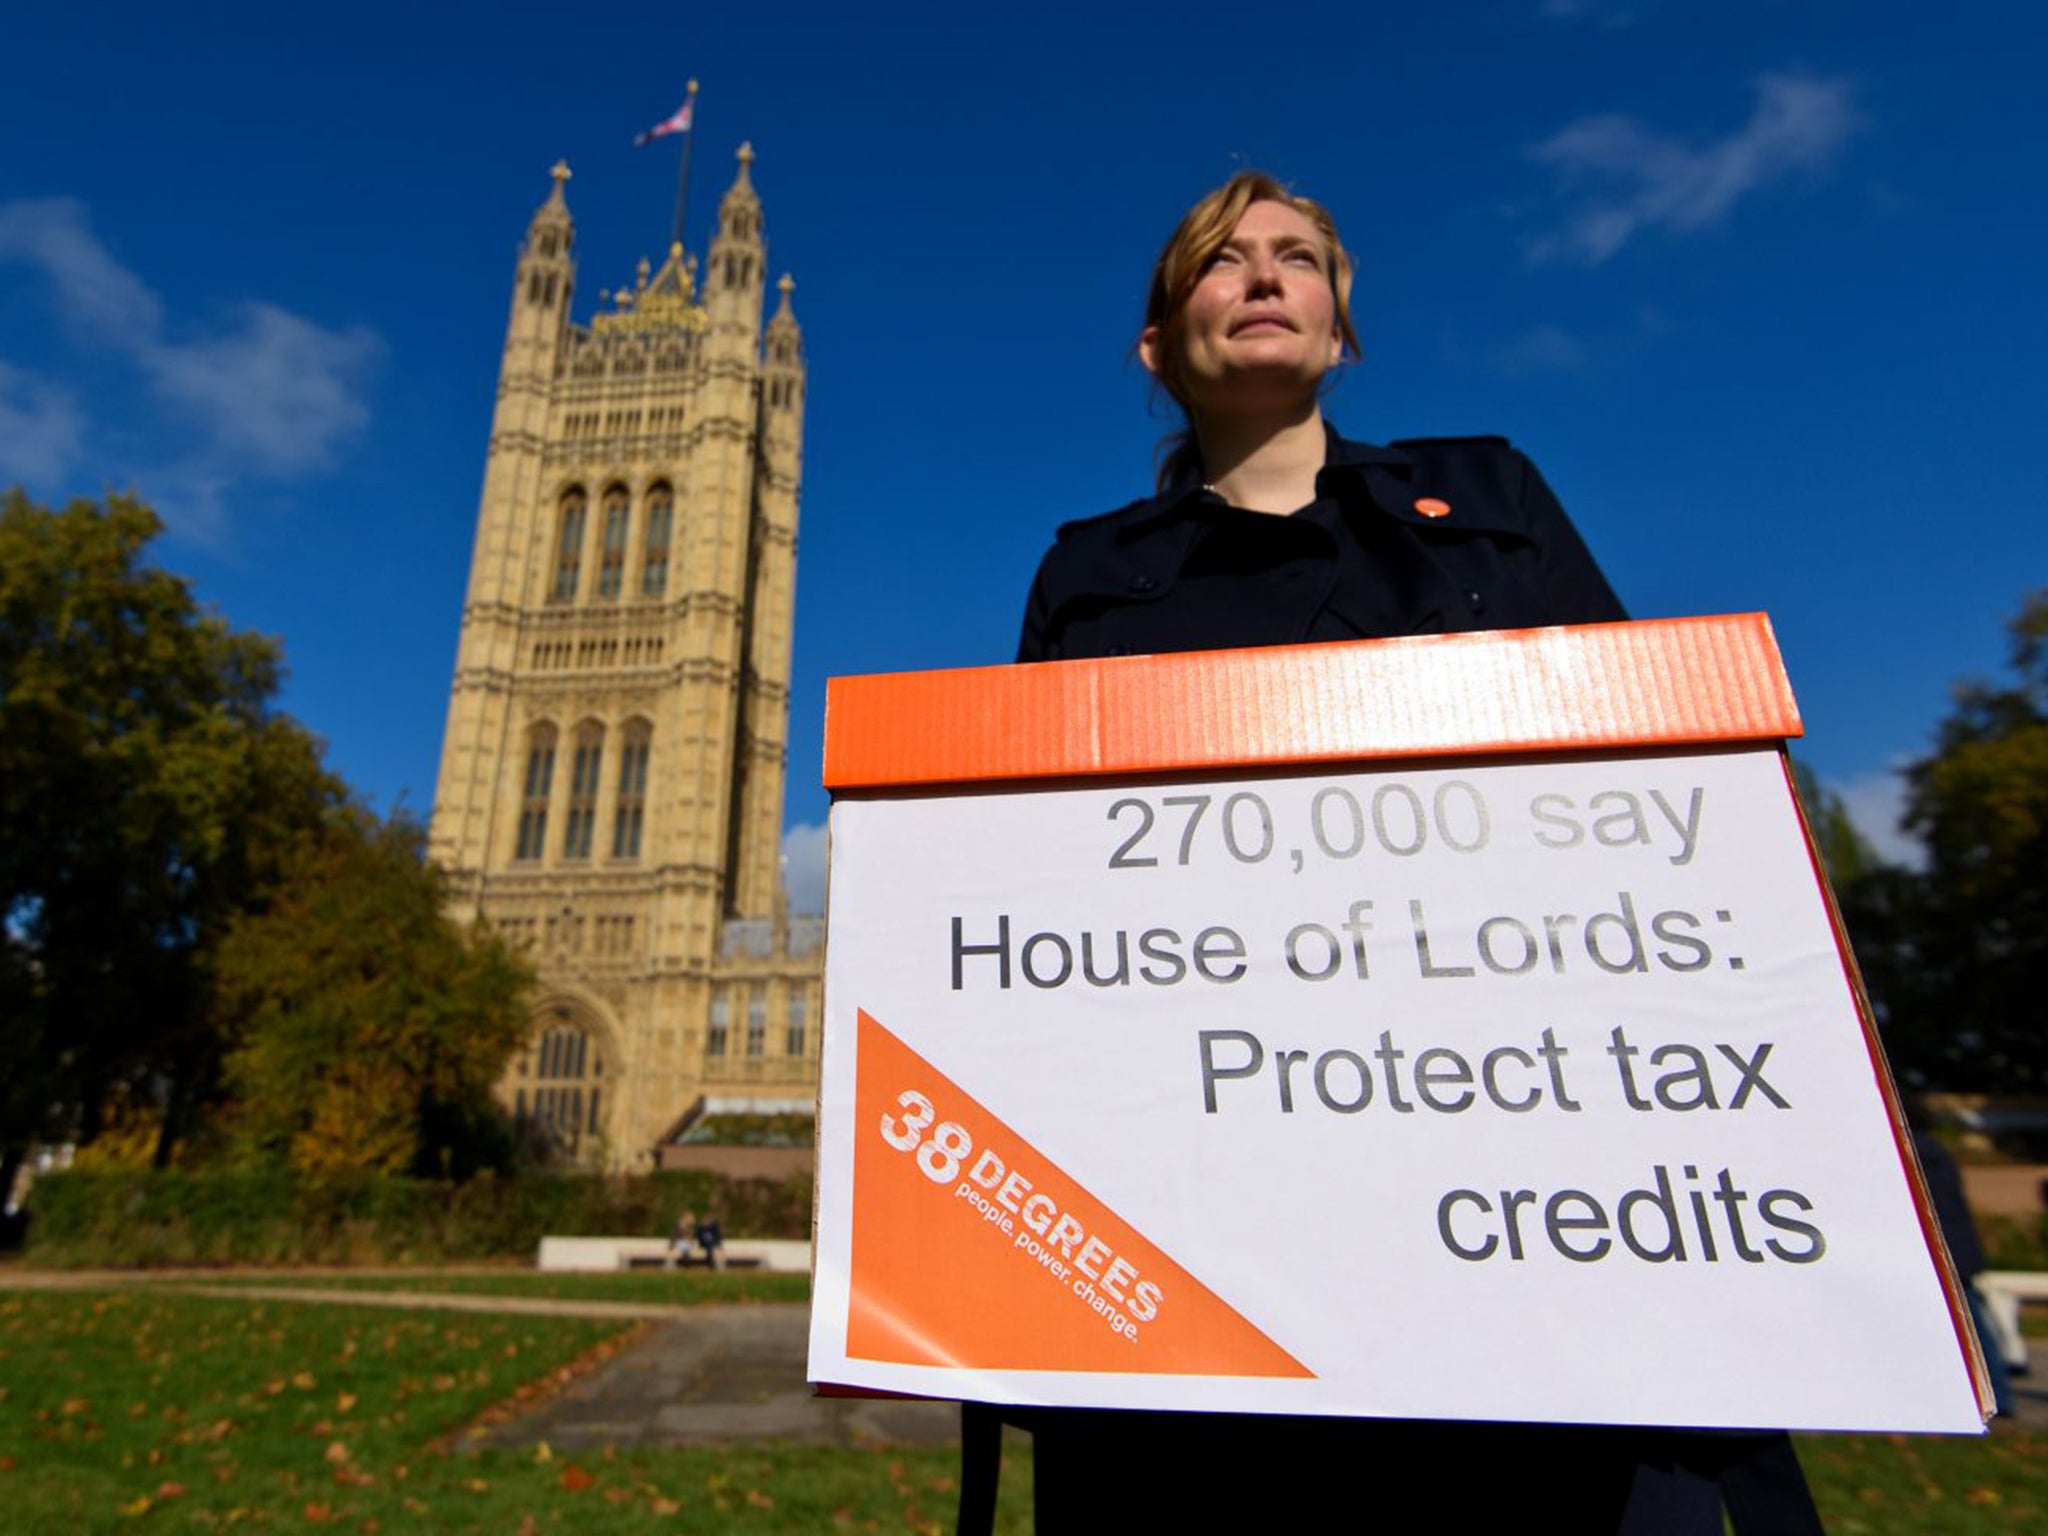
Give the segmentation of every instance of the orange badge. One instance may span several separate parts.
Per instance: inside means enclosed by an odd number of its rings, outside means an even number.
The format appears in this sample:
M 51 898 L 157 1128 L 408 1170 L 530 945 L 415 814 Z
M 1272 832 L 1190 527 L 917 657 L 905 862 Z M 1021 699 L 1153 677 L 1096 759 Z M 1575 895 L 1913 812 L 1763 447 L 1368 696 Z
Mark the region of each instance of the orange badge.
M 1426 497 L 1416 499 L 1413 505 L 1416 512 L 1421 515 L 1432 519 L 1445 517 L 1450 514 L 1451 508 L 1448 503 L 1438 498 Z

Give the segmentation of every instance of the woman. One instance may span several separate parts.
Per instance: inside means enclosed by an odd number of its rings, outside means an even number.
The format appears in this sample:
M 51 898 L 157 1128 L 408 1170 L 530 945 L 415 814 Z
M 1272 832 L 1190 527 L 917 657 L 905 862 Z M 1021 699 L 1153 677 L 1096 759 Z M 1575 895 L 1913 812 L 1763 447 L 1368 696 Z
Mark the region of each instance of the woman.
M 1327 212 L 1260 173 L 1241 172 L 1184 217 L 1156 263 L 1137 355 L 1187 416 L 1152 498 L 1061 528 L 1031 587 L 1018 660 L 1036 661 L 1619 620 L 1626 614 L 1549 488 L 1527 459 L 1500 438 L 1417 439 L 1382 448 L 1343 439 L 1323 420 L 1319 399 L 1337 364 L 1359 352 L 1348 308 L 1353 268 Z M 1033 1429 L 1039 1530 L 1298 1528 L 1335 1523 L 1375 1530 L 1719 1533 L 1724 1489 L 1739 1532 L 1819 1530 L 1787 1439 L 1583 1427 L 1005 1409 L 1001 1416 Z M 995 1410 L 968 1407 L 961 1528 L 978 1528 L 991 1495 Z
M 1137 352 L 1147 368 L 1185 411 L 1189 427 L 1167 459 L 1156 496 L 1104 516 L 1063 526 L 1032 587 L 1018 659 L 1024 661 L 1619 620 L 1626 614 L 1552 494 L 1528 461 L 1500 438 L 1418 439 L 1383 448 L 1343 440 L 1323 420 L 1318 397 L 1339 361 L 1358 352 L 1349 312 L 1352 267 L 1327 212 L 1258 173 L 1240 173 L 1186 215 L 1156 264 Z

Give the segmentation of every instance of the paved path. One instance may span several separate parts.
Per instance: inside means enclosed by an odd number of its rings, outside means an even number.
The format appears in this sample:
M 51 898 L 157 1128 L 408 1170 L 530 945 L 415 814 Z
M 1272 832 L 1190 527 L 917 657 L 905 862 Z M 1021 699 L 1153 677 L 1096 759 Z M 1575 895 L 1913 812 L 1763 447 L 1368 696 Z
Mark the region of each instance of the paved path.
M 947 1443 L 958 1439 L 958 1405 L 924 1401 L 814 1398 L 804 1378 L 809 1308 L 801 1304 L 752 1304 L 688 1309 L 691 1315 L 653 1327 L 637 1344 L 532 1413 L 489 1429 L 465 1444 L 526 1447 L 545 1440 L 553 1448 L 683 1446 L 759 1441 L 860 1445 L 894 1442 Z

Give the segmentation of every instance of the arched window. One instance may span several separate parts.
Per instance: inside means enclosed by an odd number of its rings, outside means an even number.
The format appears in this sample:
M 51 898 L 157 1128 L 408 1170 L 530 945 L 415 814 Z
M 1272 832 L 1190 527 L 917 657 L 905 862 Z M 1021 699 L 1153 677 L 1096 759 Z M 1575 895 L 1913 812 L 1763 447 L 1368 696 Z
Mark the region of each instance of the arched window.
M 601 1104 L 602 1056 L 595 1040 L 565 1012 L 556 1013 L 526 1059 L 520 1063 L 523 1078 L 530 1063 L 534 1082 L 530 1101 L 521 1088 L 515 1112 L 542 1132 L 555 1145 L 574 1153 L 584 1138 L 598 1132 Z
M 729 1037 L 731 1007 L 729 993 L 722 987 L 715 991 L 710 1005 L 709 1020 L 706 1045 L 706 1056 L 712 1058 L 722 1058 L 727 1054 Z
M 646 721 L 628 722 L 623 732 L 617 790 L 612 858 L 632 859 L 639 858 L 644 818 L 648 765 L 651 748 L 651 728 Z
M 577 731 L 562 854 L 567 859 L 589 858 L 593 839 L 603 746 L 603 727 L 593 722 L 586 722 Z
M 529 736 L 515 858 L 523 861 L 538 860 L 544 851 L 552 773 L 557 738 L 554 726 L 544 723 L 534 727 Z
M 548 601 L 555 603 L 574 602 L 578 588 L 587 514 L 586 498 L 581 488 L 572 488 L 562 497 L 558 519 L 554 567 Z
M 603 510 L 597 595 L 604 599 L 617 599 L 622 588 L 627 546 L 629 513 L 627 493 L 624 488 L 615 486 L 606 493 Z
M 765 1048 L 767 1004 L 765 987 L 757 982 L 750 990 L 745 1041 L 745 1054 L 750 1058 L 763 1056 Z
M 665 594 L 668 576 L 673 513 L 673 494 L 668 484 L 658 483 L 648 493 L 641 591 L 643 596 L 659 597 Z
M 800 1058 L 805 1055 L 807 1046 L 807 1013 L 808 989 L 802 982 L 791 982 L 787 989 L 785 1051 L 789 1057 Z

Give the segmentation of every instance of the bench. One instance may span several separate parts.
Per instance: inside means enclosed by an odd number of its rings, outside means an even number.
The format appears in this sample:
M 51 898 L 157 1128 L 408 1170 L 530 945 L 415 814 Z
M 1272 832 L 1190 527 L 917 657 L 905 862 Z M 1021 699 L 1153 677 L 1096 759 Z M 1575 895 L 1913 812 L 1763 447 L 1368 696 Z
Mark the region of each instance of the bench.
M 535 1264 L 538 1270 L 560 1272 L 598 1272 L 669 1267 L 671 1246 L 667 1238 L 619 1236 L 544 1236 L 540 1242 Z M 804 1240 L 730 1239 L 722 1246 L 725 1268 L 807 1273 L 810 1266 L 810 1244 Z M 685 1263 L 703 1265 L 703 1257 L 694 1254 Z
M 1997 1338 L 1997 1343 L 2010 1371 L 2017 1374 L 2029 1371 L 2029 1357 L 2024 1335 L 2020 1327 L 2020 1313 L 2023 1302 L 2048 1303 L 2048 1272 L 2010 1271 L 1983 1271 L 1976 1276 L 1974 1283 L 1985 1301 Z

